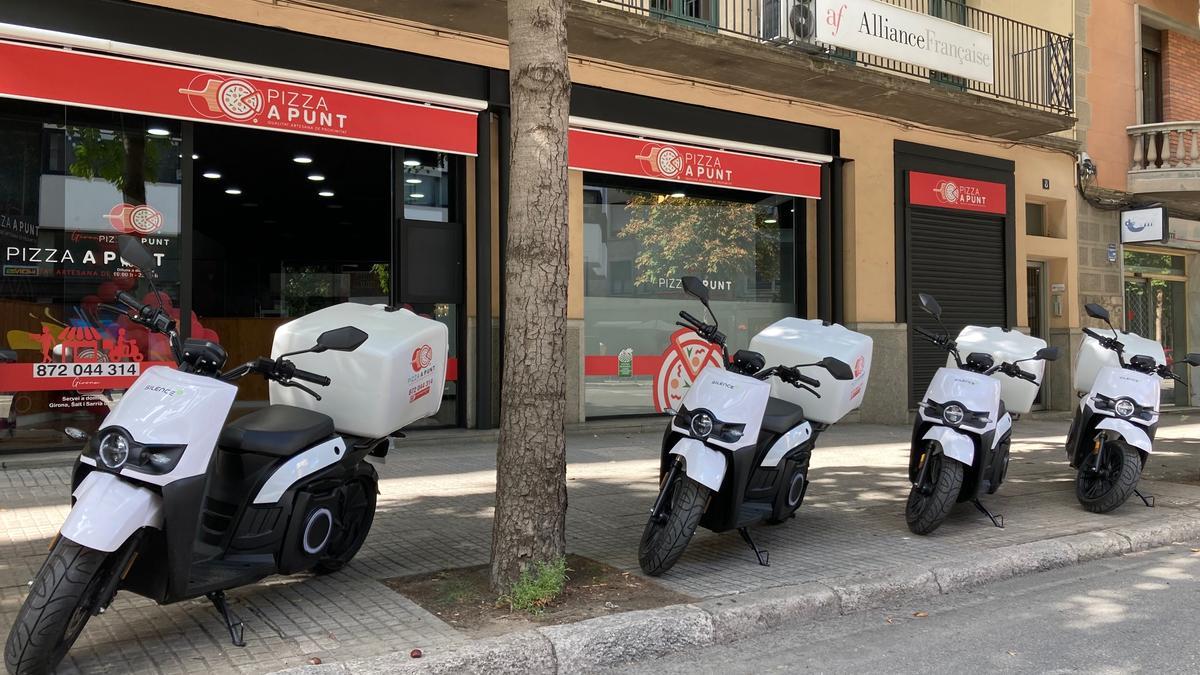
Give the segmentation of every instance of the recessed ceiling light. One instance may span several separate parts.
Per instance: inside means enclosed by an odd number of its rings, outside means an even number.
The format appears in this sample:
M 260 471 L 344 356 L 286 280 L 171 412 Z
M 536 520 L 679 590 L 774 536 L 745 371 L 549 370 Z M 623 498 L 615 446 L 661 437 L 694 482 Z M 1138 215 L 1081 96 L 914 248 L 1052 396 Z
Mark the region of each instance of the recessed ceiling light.
M 321 197 L 333 197 L 335 193 L 333 191 L 325 190 L 321 191 L 317 194 Z
M 773 218 L 768 218 L 763 220 L 764 224 L 773 224 L 777 223 L 777 219 Z
M 325 180 L 325 176 L 318 173 L 314 173 L 307 176 L 308 180 L 317 182 Z
M 171 132 L 167 129 L 162 127 L 151 127 L 147 129 L 147 133 L 154 136 L 169 136 Z
M 306 155 L 296 155 L 293 159 L 294 162 L 300 164 L 309 164 L 313 162 L 312 158 Z
M 223 176 L 221 173 L 214 171 L 207 171 L 202 174 L 203 177 L 209 179 L 219 179 Z
M 413 199 L 420 199 L 425 197 L 426 196 L 422 193 L 413 193 L 408 196 Z
M 683 192 L 675 192 L 670 194 L 670 197 L 675 198 L 682 198 L 686 196 L 687 195 Z
M 403 165 L 409 167 L 413 167 L 420 166 L 421 162 L 415 159 L 405 159 Z
M 409 178 L 404 181 L 409 184 L 419 184 L 422 182 L 421 179 L 417 178 Z
M 198 154 L 192 154 L 191 156 L 192 160 L 197 160 L 200 158 Z
M 233 195 L 238 195 L 242 194 L 242 190 L 237 188 L 227 188 L 225 191 L 226 194 Z

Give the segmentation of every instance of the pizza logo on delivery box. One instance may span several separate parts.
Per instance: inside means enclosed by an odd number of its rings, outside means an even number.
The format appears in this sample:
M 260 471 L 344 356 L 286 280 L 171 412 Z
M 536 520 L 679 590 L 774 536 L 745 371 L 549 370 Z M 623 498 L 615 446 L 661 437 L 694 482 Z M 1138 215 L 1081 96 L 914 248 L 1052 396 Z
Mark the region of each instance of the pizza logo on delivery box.
M 414 372 L 417 372 L 429 366 L 433 358 L 433 352 L 430 345 L 426 344 L 415 349 L 412 355 L 411 365 Z

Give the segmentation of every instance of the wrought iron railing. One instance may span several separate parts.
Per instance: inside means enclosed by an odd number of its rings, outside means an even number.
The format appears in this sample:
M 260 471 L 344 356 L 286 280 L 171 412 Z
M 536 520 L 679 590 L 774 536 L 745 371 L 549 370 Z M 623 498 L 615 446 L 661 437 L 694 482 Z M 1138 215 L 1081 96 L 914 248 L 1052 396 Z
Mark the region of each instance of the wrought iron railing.
M 862 52 L 852 52 L 819 43 L 811 37 L 812 23 L 817 19 L 812 0 L 585 0 L 697 30 L 733 35 L 758 41 L 771 46 L 929 81 L 949 88 L 968 91 L 1042 110 L 1065 114 L 1073 113 L 1073 38 L 966 5 L 956 0 L 880 0 L 890 4 L 951 21 L 991 35 L 994 43 L 993 82 L 989 83 L 949 75 L 924 67 Z M 799 23 L 806 6 L 809 24 Z
M 1138 125 L 1127 127 L 1127 132 L 1131 139 L 1133 148 L 1133 157 L 1130 172 L 1137 172 L 1176 168 L 1193 169 L 1200 168 L 1200 121 L 1181 121 Z

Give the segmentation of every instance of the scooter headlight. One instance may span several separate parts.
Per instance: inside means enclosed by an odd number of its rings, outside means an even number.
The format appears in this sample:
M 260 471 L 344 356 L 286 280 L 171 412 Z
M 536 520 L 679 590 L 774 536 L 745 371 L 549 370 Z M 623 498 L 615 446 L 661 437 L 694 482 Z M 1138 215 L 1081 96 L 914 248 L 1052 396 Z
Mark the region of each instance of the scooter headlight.
M 942 415 L 944 421 L 949 425 L 956 426 L 963 421 L 965 414 L 963 408 L 956 404 L 948 404 L 943 408 Z
M 701 411 L 695 414 L 692 418 L 690 424 L 690 428 L 694 436 L 700 439 L 707 438 L 712 432 L 714 424 L 714 420 L 712 416 L 706 412 Z
M 98 445 L 98 457 L 103 464 L 110 469 L 119 469 L 125 464 L 129 457 L 130 449 L 130 442 L 123 434 L 117 431 L 109 431 L 104 434 Z
M 1128 418 L 1133 416 L 1137 409 L 1136 403 L 1128 398 L 1119 398 L 1113 404 L 1113 410 L 1116 415 L 1121 418 Z

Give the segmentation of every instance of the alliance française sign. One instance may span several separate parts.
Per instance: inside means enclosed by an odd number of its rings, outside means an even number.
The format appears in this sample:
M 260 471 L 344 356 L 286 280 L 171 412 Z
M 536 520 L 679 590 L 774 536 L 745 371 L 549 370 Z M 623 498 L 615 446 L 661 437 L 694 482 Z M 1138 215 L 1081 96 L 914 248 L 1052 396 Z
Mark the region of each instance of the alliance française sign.
M 992 36 L 956 23 L 875 0 L 816 0 L 816 40 L 829 45 L 868 53 L 988 84 L 994 83 L 994 45 Z M 962 11 L 957 4 L 952 4 L 953 9 Z

